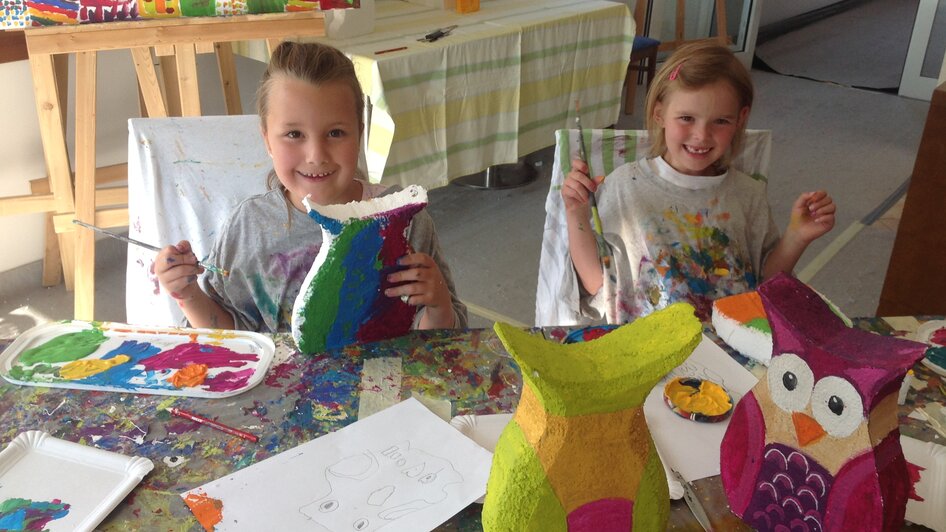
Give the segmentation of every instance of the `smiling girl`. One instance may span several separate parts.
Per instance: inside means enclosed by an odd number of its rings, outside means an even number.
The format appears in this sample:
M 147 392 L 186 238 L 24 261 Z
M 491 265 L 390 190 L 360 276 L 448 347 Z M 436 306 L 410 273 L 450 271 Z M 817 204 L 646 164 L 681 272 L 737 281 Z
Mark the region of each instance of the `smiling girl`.
M 835 204 L 826 191 L 803 192 L 794 203 L 788 228 L 781 238 L 770 211 L 765 184 L 728 165 L 734 154 L 739 153 L 753 99 L 753 87 L 749 73 L 728 48 L 705 41 L 682 46 L 665 62 L 647 94 L 646 123 L 653 143 L 648 157 L 615 169 L 606 179 L 590 179 L 586 162 L 574 159 L 561 191 L 566 210 L 571 268 L 566 268 L 563 298 L 570 302 L 576 315 L 591 321 L 609 320 L 620 324 L 682 300 L 693 304 L 700 319 L 708 320 L 713 299 L 755 289 L 760 281 L 781 271 L 790 274 L 807 246 L 835 226 Z M 602 268 L 590 222 L 589 195 L 595 194 L 607 243 L 613 255 L 613 268 Z
M 176 299 L 191 326 L 271 332 L 289 330 L 294 301 L 321 245 L 321 230 L 306 214 L 303 197 L 323 206 L 370 199 L 394 191 L 385 186 L 366 183 L 357 166 L 363 131 L 364 96 L 351 61 L 337 49 L 321 44 L 284 42 L 275 49 L 256 97 L 262 137 L 274 165 L 267 181 L 269 192 L 243 200 L 235 209 L 216 240 L 209 260 L 230 267 L 228 277 L 210 271 L 198 279 L 203 272 L 187 240 L 161 250 L 155 262 L 155 272 L 163 289 Z M 409 243 L 416 252 L 400 258 L 401 269 L 387 279 L 396 286 L 388 289 L 385 295 L 404 299 L 409 304 L 423 307 L 418 328 L 450 328 L 466 326 L 466 309 L 457 296 L 429 214 L 424 210 L 414 216 L 409 232 Z

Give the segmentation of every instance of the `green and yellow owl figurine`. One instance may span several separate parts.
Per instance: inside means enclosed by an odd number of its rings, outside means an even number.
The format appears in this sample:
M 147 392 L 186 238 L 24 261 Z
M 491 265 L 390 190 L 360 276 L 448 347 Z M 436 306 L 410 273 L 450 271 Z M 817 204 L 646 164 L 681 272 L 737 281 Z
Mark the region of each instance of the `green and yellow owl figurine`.
M 664 530 L 669 512 L 669 497 L 665 473 L 646 423 L 643 407 L 647 395 L 661 378 L 684 361 L 700 342 L 702 328 L 690 305 L 679 303 L 618 328 L 599 338 L 585 343 L 559 344 L 502 323 L 495 324 L 496 332 L 521 369 L 524 388 L 514 417 L 501 435 L 495 449 L 482 516 L 485 531 L 551 531 Z

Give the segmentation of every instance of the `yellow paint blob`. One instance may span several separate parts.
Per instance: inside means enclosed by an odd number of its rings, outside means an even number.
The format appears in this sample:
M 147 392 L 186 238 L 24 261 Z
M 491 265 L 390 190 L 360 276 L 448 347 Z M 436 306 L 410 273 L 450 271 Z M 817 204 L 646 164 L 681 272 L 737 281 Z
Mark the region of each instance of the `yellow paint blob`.
M 75 361 L 65 364 L 60 370 L 60 377 L 69 380 L 75 380 L 84 378 L 106 371 L 111 368 L 129 361 L 130 357 L 126 355 L 118 355 L 110 359 L 105 360 L 99 359 L 88 359 Z
M 701 380 L 698 388 L 684 383 L 691 383 L 695 379 L 683 378 L 675 378 L 665 385 L 665 394 L 675 407 L 687 412 L 709 416 L 716 416 L 724 414 L 732 408 L 732 404 L 728 395 L 721 386 L 711 381 Z
M 177 388 L 192 387 L 198 386 L 204 382 L 207 376 L 208 365 L 203 364 L 188 364 L 173 374 L 168 380 L 173 385 Z

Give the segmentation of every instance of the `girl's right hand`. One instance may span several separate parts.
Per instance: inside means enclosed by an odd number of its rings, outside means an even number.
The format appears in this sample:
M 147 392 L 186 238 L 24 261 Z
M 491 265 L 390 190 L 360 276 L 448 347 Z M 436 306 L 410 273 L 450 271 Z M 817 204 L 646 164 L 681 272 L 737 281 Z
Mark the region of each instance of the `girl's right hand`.
M 162 249 L 158 254 L 153 265 L 154 272 L 157 277 L 162 288 L 175 299 L 180 302 L 190 300 L 201 291 L 197 282 L 197 276 L 203 272 L 204 268 L 198 264 L 198 260 L 191 247 L 190 241 L 184 240 L 175 245 L 170 245 Z
M 561 192 L 565 205 L 566 212 L 569 214 L 580 214 L 587 217 L 589 210 L 589 196 L 597 190 L 599 183 L 588 176 L 589 169 L 586 163 L 578 158 L 571 161 L 571 169 L 566 176 L 561 188 Z

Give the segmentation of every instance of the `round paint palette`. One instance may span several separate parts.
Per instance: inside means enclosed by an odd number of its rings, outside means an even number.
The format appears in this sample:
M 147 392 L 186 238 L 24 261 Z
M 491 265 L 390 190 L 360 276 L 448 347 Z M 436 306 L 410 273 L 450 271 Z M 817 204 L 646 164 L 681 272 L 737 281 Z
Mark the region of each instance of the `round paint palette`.
M 562 341 L 563 344 L 579 343 L 593 340 L 605 335 L 618 327 L 618 325 L 599 325 L 597 326 L 590 326 L 574 330 L 564 337 Z
M 726 418 L 733 409 L 733 401 L 728 392 L 720 385 L 712 381 L 689 377 L 678 377 L 671 380 L 665 385 L 663 395 L 664 401 L 673 412 L 680 416 L 694 421 L 710 423 L 720 421 Z
M 920 325 L 914 335 L 916 341 L 928 344 L 930 346 L 921 362 L 933 371 L 941 375 L 946 376 L 946 320 L 933 320 Z

